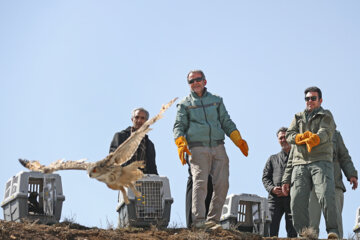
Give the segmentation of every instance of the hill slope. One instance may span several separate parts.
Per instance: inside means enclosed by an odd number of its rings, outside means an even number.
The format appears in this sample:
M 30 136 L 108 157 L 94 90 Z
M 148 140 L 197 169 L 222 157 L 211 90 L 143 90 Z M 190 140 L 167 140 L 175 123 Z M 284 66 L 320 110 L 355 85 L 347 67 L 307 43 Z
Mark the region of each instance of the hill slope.
M 50 226 L 41 224 L 22 222 L 24 223 L 11 222 L 0 220 L 0 239 L 25 239 L 38 240 L 42 239 L 51 240 L 59 239 L 80 240 L 96 240 L 125 239 L 129 240 L 136 239 L 162 239 L 166 240 L 189 239 L 214 239 L 218 240 L 233 239 L 262 239 L 261 236 L 249 233 L 243 233 L 238 231 L 226 230 L 220 230 L 210 231 L 198 230 L 194 231 L 187 229 L 182 229 L 178 228 L 174 229 L 168 229 L 162 230 L 155 227 L 148 229 L 129 228 L 123 229 L 110 229 L 108 230 L 96 228 L 88 228 L 75 223 L 64 222 Z

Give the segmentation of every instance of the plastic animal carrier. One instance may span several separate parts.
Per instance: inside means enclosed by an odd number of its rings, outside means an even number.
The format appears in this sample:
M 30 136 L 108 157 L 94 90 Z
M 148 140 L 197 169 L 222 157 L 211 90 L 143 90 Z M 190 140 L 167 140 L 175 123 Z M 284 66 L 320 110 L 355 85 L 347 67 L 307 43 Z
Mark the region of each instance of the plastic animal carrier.
M 170 220 L 171 206 L 173 199 L 171 197 L 169 181 L 167 177 L 161 177 L 153 174 L 149 174 L 137 181 L 135 185 L 137 190 L 141 192 L 141 197 L 137 198 L 130 189 L 126 188 L 127 195 L 130 202 L 129 204 L 125 204 L 121 191 L 119 191 L 119 196 L 117 210 L 119 213 L 119 218 L 118 227 L 149 227 L 153 225 L 160 227 L 167 227 Z
M 30 220 L 38 220 L 39 223 L 48 224 L 59 222 L 61 215 L 62 203 L 65 199 L 62 190 L 61 177 L 57 174 L 45 174 L 38 172 L 26 172 L 22 171 L 8 180 L 6 184 L 4 201 L 1 204 L 4 214 L 4 220 L 9 221 L 15 221 L 19 222 L 23 218 Z
M 259 234 L 263 236 L 269 236 L 270 230 L 269 232 L 271 220 L 267 199 L 253 194 L 240 194 L 238 195 L 232 194 L 227 196 L 225 203 L 223 207 L 220 222 L 224 229 L 236 229 L 240 231 L 246 232 L 250 232 Z
M 355 238 L 356 240 L 360 240 L 360 207 L 359 207 L 356 212 L 355 226 L 354 226 L 353 230 L 355 234 Z

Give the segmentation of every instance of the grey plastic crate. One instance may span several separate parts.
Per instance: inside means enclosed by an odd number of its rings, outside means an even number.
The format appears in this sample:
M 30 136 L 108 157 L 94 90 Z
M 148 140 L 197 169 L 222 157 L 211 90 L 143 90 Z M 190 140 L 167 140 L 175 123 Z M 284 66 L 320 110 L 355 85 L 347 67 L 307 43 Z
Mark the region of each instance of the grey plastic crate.
M 171 209 L 171 205 L 173 202 L 173 198 L 171 197 L 169 181 L 167 177 L 162 177 L 152 174 L 148 174 L 136 182 L 136 189 L 143 194 L 138 199 L 130 189 L 126 188 L 126 191 L 130 202 L 127 206 L 124 201 L 121 191 L 119 191 L 119 196 L 117 210 L 119 217 L 118 227 L 149 227 L 153 225 L 166 228 L 170 220 Z
M 356 240 L 360 240 L 360 207 L 358 208 L 357 209 L 356 214 L 355 225 L 353 229 L 353 230 L 355 234 L 355 238 Z
M 62 204 L 65 199 L 62 190 L 61 177 L 57 174 L 45 174 L 37 172 L 26 172 L 22 171 L 17 174 L 8 180 L 6 184 L 4 200 L 1 204 L 4 214 L 4 220 L 9 221 L 16 221 L 18 222 L 23 218 L 30 220 L 38 220 L 39 223 L 50 224 L 59 222 L 61 216 Z
M 240 231 L 246 232 L 250 232 L 259 234 L 263 236 L 269 236 L 269 231 L 271 220 L 267 199 L 253 194 L 232 194 L 227 196 L 225 203 L 223 207 L 220 222 L 224 229 L 236 229 Z

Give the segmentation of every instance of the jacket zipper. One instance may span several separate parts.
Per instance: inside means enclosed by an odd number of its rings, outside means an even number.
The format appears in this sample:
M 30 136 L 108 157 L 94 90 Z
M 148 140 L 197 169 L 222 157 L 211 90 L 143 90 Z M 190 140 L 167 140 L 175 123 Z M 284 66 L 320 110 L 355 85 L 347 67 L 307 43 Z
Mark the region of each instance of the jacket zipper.
M 314 119 L 317 114 L 318 113 L 315 114 L 310 118 L 309 119 L 306 123 L 306 129 L 310 131 L 311 130 L 310 127 L 310 122 Z M 308 151 L 305 151 L 306 153 L 306 158 L 310 161 L 311 161 Z M 307 146 L 306 149 L 307 150 Z
M 204 107 L 202 99 L 200 99 L 204 113 L 206 123 L 209 125 L 209 146 L 212 147 L 211 142 L 211 126 L 208 121 L 207 118 L 206 112 Z

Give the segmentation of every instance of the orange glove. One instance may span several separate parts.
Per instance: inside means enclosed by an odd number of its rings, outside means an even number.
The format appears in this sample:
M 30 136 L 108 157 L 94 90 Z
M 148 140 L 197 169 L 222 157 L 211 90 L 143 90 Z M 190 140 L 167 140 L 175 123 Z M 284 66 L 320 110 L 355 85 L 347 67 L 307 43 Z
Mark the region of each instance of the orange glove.
M 295 142 L 298 146 L 299 145 L 305 144 L 309 137 L 310 138 L 312 136 L 312 132 L 308 131 L 307 131 L 302 134 L 297 134 L 295 138 Z
M 177 144 L 179 157 L 183 166 L 184 165 L 186 164 L 185 155 L 185 151 L 188 155 L 192 155 L 188 148 L 188 144 L 184 136 L 179 136 L 175 141 L 176 146 Z
M 311 152 L 312 148 L 320 144 L 320 137 L 316 134 L 312 134 L 312 136 L 306 140 L 307 149 L 309 153 Z
M 234 130 L 230 135 L 231 140 L 232 140 L 237 147 L 239 147 L 243 154 L 243 155 L 247 157 L 248 155 L 248 151 L 249 149 L 246 141 L 242 139 L 242 138 L 239 131 L 238 130 Z

